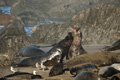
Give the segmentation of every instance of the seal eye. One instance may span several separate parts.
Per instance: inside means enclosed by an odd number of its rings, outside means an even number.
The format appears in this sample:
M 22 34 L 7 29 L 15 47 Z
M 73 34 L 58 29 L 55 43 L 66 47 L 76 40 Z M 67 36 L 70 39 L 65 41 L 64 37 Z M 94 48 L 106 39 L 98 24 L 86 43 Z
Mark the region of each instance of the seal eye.
M 59 54 L 62 54 L 62 51 L 59 47 L 57 50 Z

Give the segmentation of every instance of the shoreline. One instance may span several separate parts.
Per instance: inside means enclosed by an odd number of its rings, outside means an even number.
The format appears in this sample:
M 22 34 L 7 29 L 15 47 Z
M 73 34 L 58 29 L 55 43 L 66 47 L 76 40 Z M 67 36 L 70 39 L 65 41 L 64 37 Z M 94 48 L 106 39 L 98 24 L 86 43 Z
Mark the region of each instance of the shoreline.
M 61 75 L 50 77 L 49 76 L 49 72 L 52 67 L 53 66 L 49 67 L 48 66 L 49 70 L 44 71 L 36 69 L 38 68 L 32 67 L 18 67 L 14 69 L 20 69 L 21 72 L 27 72 L 32 73 L 33 70 L 36 70 L 38 72 L 36 73 L 40 75 L 44 78 L 39 80 L 74 80 L 75 78 L 71 75 L 69 71 L 64 71 L 66 72 Z M 92 53 L 101 51 L 102 48 L 109 45 L 110 44 L 103 44 L 99 45 L 97 44 L 94 44 L 90 45 L 83 45 L 84 49 L 89 53 Z M 0 67 L 0 78 L 7 75 L 12 74 L 12 72 L 10 70 L 10 66 L 2 66 L 4 67 Z M 45 47 L 43 48 L 39 48 L 46 52 L 50 50 L 52 47 Z M 34 44 L 36 45 L 43 46 L 48 46 L 52 44 Z M 120 54 L 120 50 L 115 50 L 117 51 L 113 51 L 118 53 L 119 52 Z

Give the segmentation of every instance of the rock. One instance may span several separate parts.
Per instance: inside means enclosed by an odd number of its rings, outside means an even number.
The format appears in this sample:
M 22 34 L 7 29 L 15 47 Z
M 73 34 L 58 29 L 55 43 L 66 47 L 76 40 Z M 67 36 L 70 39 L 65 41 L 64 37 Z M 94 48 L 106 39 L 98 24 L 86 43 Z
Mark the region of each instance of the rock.
M 11 15 L 7 14 L 1 14 L 0 17 L 0 24 L 1 26 L 5 26 L 5 25 L 9 23 L 7 22 L 11 22 L 9 21 L 15 19 L 15 17 Z
M 20 0 L 0 0 L 0 6 L 11 6 L 18 1 Z
M 25 24 L 26 25 L 32 25 L 37 24 L 37 22 L 38 18 L 36 14 L 32 12 L 24 12 L 18 15 L 17 16 L 21 17 L 23 21 Z
M 28 37 L 25 31 L 24 30 L 24 26 L 23 22 L 19 19 L 17 19 L 17 18 L 13 20 L 8 23 L 5 27 L 0 30 L 0 57 L 3 56 L 6 58 L 1 60 L 0 58 L 1 61 L 0 66 L 10 65 L 18 61 L 16 57 L 15 56 L 18 50 L 24 46 L 29 45 L 28 38 Z M 6 63 L 8 64 L 3 64 Z
M 72 20 L 71 22 L 76 24 L 78 23 L 81 27 L 82 32 L 84 37 L 83 39 L 83 43 L 89 44 L 93 43 L 94 44 L 110 44 L 119 39 L 120 38 L 119 33 L 120 35 L 119 31 L 120 31 L 119 23 L 120 25 L 119 20 L 120 20 L 119 17 L 120 15 L 117 13 L 120 13 L 120 8 L 116 8 L 115 6 L 107 5 L 101 5 L 103 4 L 99 5 L 95 7 L 90 8 L 86 10 L 84 10 L 78 13 L 77 15 L 73 16 Z M 96 13 L 98 14 L 95 14 Z
M 0 8 L 0 16 L 2 14 L 2 10 Z
M 0 0 L 0 6 L 6 6 L 5 0 Z
M 40 43 L 44 43 L 53 44 L 58 42 L 62 40 L 63 38 L 64 40 L 64 38 L 72 28 L 67 28 L 66 26 L 62 25 L 59 24 L 61 23 L 55 23 L 51 24 L 47 24 L 38 26 L 36 31 L 32 34 L 31 33 L 31 38 L 30 39 L 31 43 L 37 44 Z
M 13 15 L 21 17 L 23 21 L 24 21 L 24 19 L 28 19 L 29 20 L 25 20 L 26 21 L 26 24 L 33 25 L 31 24 L 36 24 L 36 22 L 30 23 L 31 22 L 35 20 L 35 22 L 37 18 L 38 18 L 43 21 L 47 18 L 47 19 L 51 19 L 59 21 L 63 21 L 70 20 L 74 14 L 75 14 L 81 10 L 83 10 L 96 5 L 101 3 L 105 4 L 109 4 L 119 6 L 120 2 L 117 0 L 92 0 L 94 1 L 88 0 L 83 0 L 85 1 L 81 0 L 55 0 L 57 1 L 52 0 L 48 1 L 42 0 L 20 0 L 19 3 L 14 6 L 12 6 L 11 11 L 12 15 Z
M 92 7 L 90 8 L 79 12 L 77 15 L 73 16 L 72 20 L 64 23 L 54 23 L 50 24 L 40 25 L 37 29 L 32 35 L 33 42 L 38 43 L 53 43 L 58 42 L 64 38 L 67 33 L 71 31 L 72 27 L 77 24 L 78 25 L 82 28 L 81 29 L 83 36 L 82 43 L 85 44 L 110 44 L 114 42 L 119 39 L 120 39 L 120 26 L 119 28 L 120 22 L 120 8 L 116 8 L 115 6 L 110 5 L 106 5 L 100 4 L 102 5 L 98 5 L 94 7 Z M 96 13 L 98 14 L 95 14 Z
M 4 0 L 6 4 L 6 6 L 10 6 L 14 5 L 20 1 L 21 0 Z

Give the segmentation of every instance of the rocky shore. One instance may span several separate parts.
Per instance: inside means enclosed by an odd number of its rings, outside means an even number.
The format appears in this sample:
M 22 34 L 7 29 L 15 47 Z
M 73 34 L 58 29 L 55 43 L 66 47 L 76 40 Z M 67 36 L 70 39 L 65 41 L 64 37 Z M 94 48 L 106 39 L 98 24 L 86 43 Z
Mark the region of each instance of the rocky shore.
M 78 0 L 55 0 L 57 1 L 52 0 L 48 1 L 42 0 L 0 0 L 0 6 L 11 6 L 11 14 L 4 14 L 0 9 L 0 26 L 4 26 L 0 31 L 0 66 L 6 66 L 5 68 L 1 67 L 0 68 L 1 70 L 2 68 L 2 74 L 1 72 L 0 77 L 4 76 L 11 72 L 9 70 L 10 65 L 20 62 L 20 58 L 16 57 L 18 50 L 26 46 L 33 44 L 38 44 L 36 45 L 45 44 L 53 44 L 57 43 L 63 39 L 68 33 L 72 31 L 72 27 L 77 24 L 81 29 L 83 35 L 82 44 L 86 45 L 85 47 L 83 46 L 87 52 L 94 52 L 101 51 L 101 47 L 102 48 L 108 44 L 110 45 L 119 39 L 120 39 L 120 6 L 120 2 L 117 0 L 93 0 L 95 1 L 87 0 L 82 1 Z M 29 36 L 25 33 L 24 27 L 27 25 L 36 25 L 33 29 L 33 33 Z M 66 76 L 62 75 L 63 78 L 67 80 L 68 79 L 74 80 L 74 77 L 69 73 L 65 73 Z M 48 19 L 57 21 L 59 22 L 48 22 L 45 24 L 37 24 L 37 21 L 40 21 L 41 23 L 45 21 L 45 19 Z M 47 75 L 49 71 L 45 71 L 47 72 L 42 72 L 44 77 L 46 73 Z M 4 70 L 8 71 L 8 73 L 4 74 Z M 59 75 L 57 78 L 55 79 L 61 79 Z M 34 69 L 37 69 L 35 68 L 31 68 L 33 69 L 28 72 L 30 72 Z M 20 68 L 24 71 L 26 69 Z M 94 46 L 90 46 L 94 44 L 96 44 Z M 47 52 L 45 48 L 44 47 L 45 52 Z M 119 51 L 116 52 L 119 53 Z M 48 78 L 49 77 L 45 78 L 48 79 Z
M 120 38 L 119 34 L 120 34 L 119 20 L 120 14 L 119 16 L 120 10 L 120 9 L 113 5 L 107 5 L 101 4 L 96 6 L 95 6 L 79 12 L 75 15 L 72 18 L 72 19 L 66 22 L 62 23 L 61 22 L 57 23 L 49 23 L 41 25 L 38 24 L 34 29 L 32 35 L 28 37 L 24 29 L 25 25 L 23 20 L 20 17 L 16 17 L 12 15 L 7 15 L 2 13 L 0 16 L 1 16 L 1 21 L 0 23 L 4 25 L 5 27 L 0 31 L 2 35 L 1 36 L 1 40 L 3 39 L 2 37 L 7 35 L 3 33 L 8 29 L 9 30 L 7 34 L 8 34 L 12 32 L 14 33 L 11 36 L 18 34 L 22 36 L 27 38 L 24 40 L 24 38 L 21 39 L 23 39 L 22 41 L 28 40 L 27 43 L 32 44 L 53 44 L 58 42 L 64 38 L 67 34 L 69 32 L 71 32 L 72 26 L 76 24 L 80 26 L 82 31 L 83 37 L 82 44 L 86 45 L 95 44 L 109 44 L 113 43 Z M 8 41 L 5 39 L 6 40 L 4 44 L 8 45 Z M 1 46 L 1 54 L 3 49 L 5 48 Z M 15 31 L 17 28 L 20 29 L 20 33 L 19 30 Z M 15 46 L 19 46 L 17 42 L 17 45 L 15 42 Z M 8 27 L 8 26 L 14 28 L 10 29 Z M 22 46 L 17 49 L 18 51 Z M 21 45 L 23 45 L 25 46 L 23 42 Z M 5 16 L 7 18 L 2 18 Z M 10 23 L 7 22 L 11 21 L 10 22 Z M 12 37 L 10 37 L 11 40 Z M 17 18 L 17 23 L 16 21 Z M 14 27 L 12 26 L 16 26 Z M 22 34 L 21 32 L 22 30 Z M 20 38 L 20 42 L 21 40 Z M 2 42 L 1 44 L 3 44 Z M 11 47 L 13 47 L 12 45 Z M 95 14 L 96 13 L 98 14 Z M 18 19 L 19 18 L 19 21 Z M 11 22 L 12 21 L 14 22 Z
M 120 2 L 117 0 L 92 0 L 94 1 L 88 0 L 83 0 L 85 1 L 81 0 L 55 0 L 57 1 L 52 0 L 48 1 L 42 0 L 20 0 L 14 4 L 16 4 L 17 5 L 13 5 L 11 9 L 11 14 L 17 16 L 21 17 L 23 21 L 27 24 L 36 24 L 38 19 L 42 22 L 43 21 L 47 18 L 48 19 L 52 19 L 58 21 L 67 21 L 71 19 L 72 17 L 73 16 L 78 13 L 78 12 L 82 10 L 86 10 L 87 8 L 95 6 L 102 3 L 103 4 L 112 5 L 116 5 L 114 6 L 120 7 L 119 4 Z
M 0 30 L 0 46 L 1 44 L 0 49 L 0 62 L 1 60 L 0 66 L 3 66 L 10 65 L 18 61 L 17 59 L 16 61 L 16 56 L 15 58 L 17 52 L 18 52 L 19 49 L 27 45 L 29 45 L 28 39 L 28 35 L 27 37 L 25 30 L 24 32 L 24 25 L 20 19 L 15 18 L 15 19 L 9 22 L 5 27 Z
M 71 28 L 74 26 L 72 25 L 78 24 L 81 28 L 83 36 L 83 44 L 109 44 L 114 42 L 120 38 L 119 34 L 120 30 L 119 24 L 120 26 L 119 20 L 120 14 L 119 16 L 120 10 L 120 8 L 116 8 L 115 6 L 108 5 L 104 5 L 102 4 L 94 7 L 92 7 L 86 10 L 81 11 L 76 15 L 73 16 L 72 20 L 69 21 L 61 24 L 61 23 L 46 24 L 44 25 L 37 26 L 37 30 L 30 36 L 34 39 L 33 42 L 38 43 L 51 43 L 60 41 L 70 30 L 71 32 Z M 38 39 L 35 39 L 36 38 Z

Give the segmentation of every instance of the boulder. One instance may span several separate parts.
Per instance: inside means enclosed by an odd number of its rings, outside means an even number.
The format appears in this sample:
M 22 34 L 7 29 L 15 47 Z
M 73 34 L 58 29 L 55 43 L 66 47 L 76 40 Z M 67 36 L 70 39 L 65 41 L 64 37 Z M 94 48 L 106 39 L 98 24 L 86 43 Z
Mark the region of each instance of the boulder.
M 0 0 L 0 6 L 11 6 L 18 1 L 20 0 Z
M 62 40 L 63 38 L 64 40 L 64 38 L 72 28 L 71 27 L 69 28 L 66 26 L 62 25 L 58 23 L 52 23 L 54 24 L 49 24 L 41 25 L 37 26 L 37 30 L 36 30 L 31 34 L 31 38 L 30 39 L 31 43 L 35 44 L 40 43 L 46 43 L 53 44 L 58 42 Z
M 0 16 L 2 14 L 2 10 L 0 8 Z
M 0 66 L 3 66 L 10 65 L 18 61 L 20 59 L 16 58 L 16 54 L 19 49 L 27 45 L 29 45 L 28 38 L 28 37 L 25 31 L 24 30 L 24 25 L 22 21 L 19 19 L 17 18 L 13 20 L 8 23 L 5 27 L 0 30 L 0 63 L 1 61 Z
M 6 6 L 5 0 L 0 0 L 0 6 Z
M 120 4 L 119 0 L 55 0 L 57 1 L 51 0 L 20 0 L 16 5 L 12 6 L 11 10 L 11 14 L 17 16 L 21 17 L 23 21 L 27 22 L 25 23 L 30 25 L 38 23 L 35 21 L 38 19 L 39 19 L 43 21 L 47 18 L 47 19 L 51 19 L 59 21 L 63 21 L 70 20 L 74 14 L 75 16 L 75 14 L 80 11 L 96 5 L 100 3 L 106 4 L 117 5 L 115 6 L 120 6 L 119 4 Z
M 20 1 L 21 0 L 4 0 L 6 4 L 6 6 L 10 6 L 14 5 Z
M 119 27 L 120 23 L 119 24 L 120 18 L 119 20 L 120 16 L 120 8 L 116 8 L 115 6 L 111 5 L 106 5 L 100 4 L 102 5 L 99 5 L 95 7 L 90 8 L 86 10 L 84 10 L 78 13 L 77 15 L 73 16 L 71 23 L 78 24 L 82 27 L 81 28 L 83 35 L 83 43 L 88 44 L 110 44 L 114 42 L 119 39 L 120 39 L 120 25 Z
M 73 16 L 72 20 L 69 21 L 64 23 L 54 23 L 50 24 L 40 25 L 34 33 L 33 33 L 31 38 L 33 38 L 35 43 L 54 43 L 59 41 L 63 39 L 67 33 L 71 31 L 72 27 L 77 24 L 78 25 L 82 28 L 81 29 L 83 36 L 82 43 L 85 44 L 110 44 L 120 39 L 120 21 L 120 8 L 118 8 L 112 5 L 105 5 L 101 4 L 96 6 L 85 10 L 80 11 L 77 15 Z
M 5 25 L 9 23 L 7 22 L 11 22 L 9 21 L 15 19 L 15 17 L 11 15 L 7 14 L 1 14 L 0 17 L 0 26 L 5 26 Z

